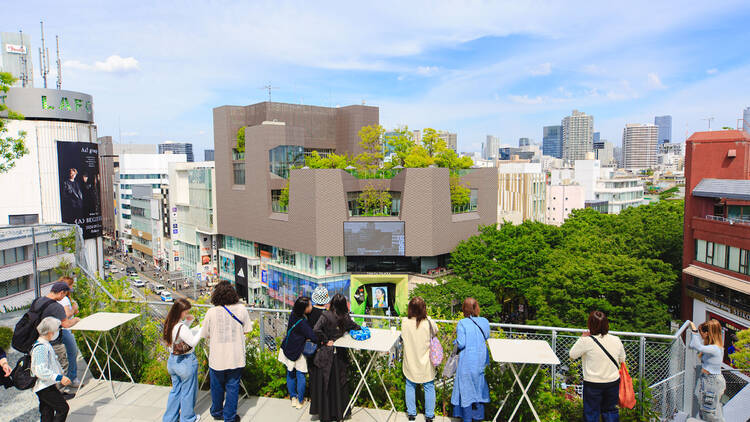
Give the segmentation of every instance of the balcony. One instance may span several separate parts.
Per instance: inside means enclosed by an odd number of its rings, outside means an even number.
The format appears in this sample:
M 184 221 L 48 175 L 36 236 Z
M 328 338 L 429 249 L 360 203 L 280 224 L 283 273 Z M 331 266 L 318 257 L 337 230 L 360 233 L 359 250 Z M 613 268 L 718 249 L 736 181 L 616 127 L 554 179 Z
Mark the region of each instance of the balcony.
M 721 234 L 721 235 L 744 240 L 750 239 L 750 221 L 741 219 L 728 218 L 720 216 L 710 215 L 703 217 L 693 217 L 691 224 L 693 230 L 711 233 Z

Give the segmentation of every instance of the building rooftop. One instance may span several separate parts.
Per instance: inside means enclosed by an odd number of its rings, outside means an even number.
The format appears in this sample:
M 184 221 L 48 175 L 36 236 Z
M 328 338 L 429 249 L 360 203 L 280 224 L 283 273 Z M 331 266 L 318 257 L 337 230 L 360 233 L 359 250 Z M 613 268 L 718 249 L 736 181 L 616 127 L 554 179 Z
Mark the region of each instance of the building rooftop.
M 750 142 L 750 134 L 742 130 L 718 130 L 716 131 L 696 132 L 687 139 L 686 143 L 691 142 L 713 142 L 736 141 L 745 141 Z
M 692 194 L 699 197 L 718 198 L 725 198 L 741 200 L 750 200 L 750 180 L 734 179 L 723 179 L 703 178 L 693 190 Z

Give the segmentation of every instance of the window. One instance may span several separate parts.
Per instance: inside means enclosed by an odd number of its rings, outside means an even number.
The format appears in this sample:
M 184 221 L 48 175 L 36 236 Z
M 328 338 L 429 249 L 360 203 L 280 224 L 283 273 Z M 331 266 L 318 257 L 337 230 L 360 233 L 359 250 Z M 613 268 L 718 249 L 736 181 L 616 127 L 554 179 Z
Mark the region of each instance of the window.
M 234 185 L 245 185 L 245 162 L 236 162 L 231 165 L 233 165 L 233 169 Z
M 696 242 L 696 261 L 706 263 L 706 244 L 707 242 L 703 240 L 697 239 Z
M 696 239 L 696 247 L 695 260 L 701 262 L 743 274 L 748 274 L 748 259 L 750 256 L 750 251 L 717 243 L 709 242 L 700 239 Z
M 21 246 L 0 251 L 0 266 L 9 265 L 27 260 L 26 248 L 25 246 Z
M 726 246 L 722 244 L 714 244 L 713 265 L 718 267 L 725 268 L 726 266 Z
M 739 271 L 740 273 L 745 274 L 750 274 L 749 268 L 750 266 L 750 251 L 746 250 L 741 250 L 740 256 Z
M 285 265 L 294 266 L 296 262 L 296 256 L 295 252 L 280 248 L 279 247 L 279 251 L 278 258 L 280 263 Z
M 38 218 L 38 214 L 23 214 L 19 215 L 9 215 L 9 225 L 20 225 L 37 224 L 39 219 Z
M 279 212 L 284 213 L 288 212 L 288 206 L 283 206 L 279 203 L 281 196 L 282 190 L 271 190 L 271 196 L 272 212 Z
M 22 292 L 28 289 L 30 276 L 24 276 L 9 280 L 0 282 L 0 297 L 5 297 L 17 293 Z

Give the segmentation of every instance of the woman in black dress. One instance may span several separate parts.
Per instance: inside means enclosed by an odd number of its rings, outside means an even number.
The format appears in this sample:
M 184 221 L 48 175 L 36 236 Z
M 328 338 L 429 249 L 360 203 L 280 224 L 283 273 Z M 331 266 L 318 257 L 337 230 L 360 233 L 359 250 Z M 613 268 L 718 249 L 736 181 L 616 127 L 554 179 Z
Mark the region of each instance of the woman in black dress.
M 345 418 L 344 412 L 349 399 L 349 390 L 347 382 L 348 360 L 346 350 L 338 350 L 332 346 L 334 341 L 343 336 L 346 331 L 361 329 L 359 325 L 352 320 L 349 315 L 349 305 L 347 300 L 342 294 L 335 294 L 330 302 L 330 309 L 323 312 L 314 327 L 314 332 L 319 341 L 323 344 L 316 353 L 314 363 L 316 370 L 311 372 L 311 397 L 310 414 L 319 416 L 321 422 L 340 421 Z

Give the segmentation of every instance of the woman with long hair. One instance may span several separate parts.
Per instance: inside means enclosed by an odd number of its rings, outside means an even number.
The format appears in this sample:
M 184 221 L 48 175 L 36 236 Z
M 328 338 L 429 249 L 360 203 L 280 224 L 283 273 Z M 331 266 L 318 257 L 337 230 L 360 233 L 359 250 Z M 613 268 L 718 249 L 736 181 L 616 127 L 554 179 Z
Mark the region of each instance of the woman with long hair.
M 474 420 L 484 420 L 484 404 L 489 402 L 489 390 L 485 375 L 485 368 L 489 363 L 489 353 L 486 342 L 490 335 L 489 320 L 480 316 L 480 308 L 477 301 L 473 297 L 468 297 L 463 301 L 462 308 L 464 318 L 458 322 L 456 330 L 456 339 L 454 343 L 459 351 L 459 356 L 451 399 L 454 417 L 460 418 L 465 422 L 470 422 Z
M 241 420 L 236 413 L 239 395 L 240 382 L 243 369 L 245 365 L 245 335 L 252 330 L 252 323 L 246 308 L 240 301 L 237 292 L 232 284 L 225 280 L 220 282 L 214 287 L 211 297 L 211 302 L 214 306 L 207 311 L 202 327 L 201 336 L 208 339 L 210 348 L 209 355 L 209 368 L 211 399 L 210 413 L 215 420 L 223 420 L 227 422 L 233 422 Z
M 576 342 L 569 352 L 569 357 L 574 360 L 582 356 L 583 376 L 583 404 L 584 422 L 598 422 L 602 419 L 607 422 L 619 420 L 619 413 L 618 409 L 620 377 L 619 370 L 621 363 L 626 361 L 625 351 L 620 339 L 616 336 L 609 334 L 609 323 L 605 314 L 597 310 L 590 313 L 587 323 L 588 329 Z M 617 365 L 611 360 L 607 353 L 616 360 Z
M 417 296 L 410 300 L 407 310 L 407 318 L 402 318 L 402 326 L 401 336 L 403 343 L 403 372 L 406 384 L 405 391 L 405 398 L 408 420 L 412 421 L 416 419 L 416 386 L 422 384 L 425 396 L 425 422 L 431 422 L 434 418 L 435 400 L 435 389 L 434 385 L 435 369 L 430 360 L 430 344 L 433 334 L 438 334 L 438 327 L 431 319 L 427 317 L 426 304 L 423 298 Z
M 194 354 L 193 349 L 200 339 L 201 326 L 189 329 L 195 318 L 189 313 L 191 306 L 190 302 L 182 297 L 175 300 L 168 313 L 165 321 L 162 336 L 170 352 L 167 364 L 167 369 L 172 381 L 172 389 L 169 394 L 165 413 L 163 417 L 163 422 L 194 422 L 200 420 L 200 415 L 196 414 L 194 410 L 198 385 L 197 377 L 198 373 L 198 362 Z
M 287 386 L 293 408 L 301 409 L 303 407 L 305 390 L 305 375 L 308 371 L 306 358 L 302 354 L 306 341 L 309 340 L 316 343 L 317 339 L 307 319 L 312 310 L 312 305 L 309 297 L 299 297 L 295 302 L 288 323 L 287 330 L 287 334 L 283 341 L 281 350 L 279 352 L 278 360 L 284 364 L 287 370 Z
M 346 351 L 336 349 L 333 345 L 334 341 L 341 337 L 350 330 L 357 330 L 361 327 L 353 321 L 349 314 L 349 304 L 345 296 L 337 294 L 332 297 L 329 310 L 324 311 L 316 323 L 313 332 L 322 345 L 316 353 L 314 363 L 316 370 L 311 377 L 311 387 L 312 395 L 310 409 L 310 415 L 319 415 L 319 420 L 323 422 L 332 421 L 339 421 L 345 418 L 344 412 L 349 399 L 349 392 L 347 382 L 348 361 Z
M 721 372 L 721 365 L 723 360 L 724 348 L 721 325 L 717 320 L 711 319 L 701 324 L 697 329 L 692 320 L 690 323 L 693 333 L 688 347 L 700 352 L 701 364 L 701 372 L 698 378 L 695 389 L 695 395 L 698 400 L 699 413 L 702 420 L 709 422 L 724 422 L 724 418 L 721 400 L 726 387 L 726 382 Z

